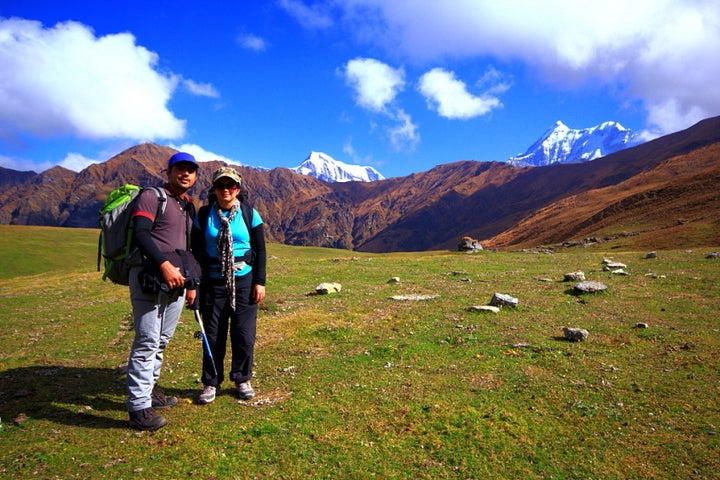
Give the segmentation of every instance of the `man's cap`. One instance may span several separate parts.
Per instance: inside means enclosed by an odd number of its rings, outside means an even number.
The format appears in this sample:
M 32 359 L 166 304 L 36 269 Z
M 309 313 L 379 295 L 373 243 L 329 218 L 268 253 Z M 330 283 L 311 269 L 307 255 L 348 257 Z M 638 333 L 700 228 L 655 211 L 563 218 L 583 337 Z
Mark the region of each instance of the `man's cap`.
M 193 165 L 198 169 L 199 165 L 195 159 L 193 155 L 185 152 L 177 152 L 169 158 L 168 163 L 168 169 L 172 168 L 175 165 L 182 163 L 189 163 Z
M 213 184 L 222 178 L 228 178 L 240 185 L 242 180 L 242 176 L 234 169 L 231 167 L 221 167 L 213 173 Z

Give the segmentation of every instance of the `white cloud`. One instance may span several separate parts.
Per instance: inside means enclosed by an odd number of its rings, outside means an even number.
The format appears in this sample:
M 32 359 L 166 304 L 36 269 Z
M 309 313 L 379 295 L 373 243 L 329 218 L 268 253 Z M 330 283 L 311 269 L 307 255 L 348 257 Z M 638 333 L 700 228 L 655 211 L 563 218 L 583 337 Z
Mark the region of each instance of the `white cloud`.
M 267 50 L 268 46 L 267 42 L 263 38 L 253 34 L 240 34 L 237 39 L 238 44 L 243 48 L 257 52 L 263 52 Z
M 225 162 L 232 165 L 242 166 L 243 164 L 238 161 L 229 158 L 204 149 L 204 148 L 198 145 L 188 143 L 180 145 L 170 145 L 171 148 L 192 154 L 198 162 L 206 162 L 216 160 Z
M 416 147 L 420 140 L 420 135 L 417 127 L 412 121 L 411 117 L 401 109 L 399 109 L 394 116 L 398 123 L 398 124 L 388 129 L 391 145 L 395 151 L 411 151 Z
M 602 2 L 587 0 L 551 0 L 540 2 L 533 0 L 514 0 L 512 4 L 474 0 L 435 1 L 385 0 L 336 0 L 335 4 L 344 9 L 343 16 L 354 35 L 363 42 L 369 41 L 413 62 L 428 62 L 446 59 L 491 59 L 525 63 L 545 81 L 561 89 L 585 83 L 612 89 L 631 103 L 639 100 L 646 110 L 648 127 L 667 133 L 687 126 L 703 118 L 720 114 L 720 4 L 713 0 L 609 0 Z
M 403 69 L 394 69 L 388 65 L 377 60 L 369 58 L 356 58 L 346 63 L 343 73 L 347 84 L 354 89 L 357 105 L 372 111 L 381 112 L 394 100 L 397 95 L 405 86 Z
M 199 83 L 192 80 L 183 80 L 183 84 L 188 91 L 195 95 L 208 97 L 213 98 L 219 98 L 220 95 L 216 88 L 211 84 L 205 83 Z
M 492 110 L 503 106 L 497 97 L 489 95 L 478 97 L 468 92 L 465 83 L 456 79 L 455 74 L 439 68 L 435 68 L 421 76 L 418 89 L 424 96 L 430 108 L 437 111 L 439 115 L 451 119 L 468 119 L 487 114 Z
M 88 27 L 76 22 L 59 23 L 52 28 L 44 28 L 41 22 L 12 18 L 0 20 L 0 63 L 2 71 L 0 86 L 0 126 L 19 135 L 46 137 L 71 134 L 79 137 L 92 139 L 111 138 L 128 138 L 142 140 L 181 138 L 185 132 L 185 121 L 175 117 L 167 105 L 180 80 L 178 75 L 160 73 L 157 69 L 158 55 L 137 44 L 133 35 L 125 33 L 96 37 Z M 211 86 L 185 80 L 184 83 L 193 93 L 212 96 L 217 93 Z
M 277 4 L 282 8 L 290 15 L 296 19 L 304 28 L 311 29 L 323 29 L 332 26 L 334 22 L 328 12 L 324 11 L 322 5 L 318 4 L 309 7 L 299 0 L 279 0 Z
M 414 149 L 420 140 L 417 126 L 413 122 L 411 116 L 394 104 L 397 96 L 405 87 L 404 73 L 403 69 L 396 69 L 375 59 L 367 58 L 357 58 L 347 62 L 342 73 L 347 84 L 354 90 L 356 104 L 361 107 L 370 111 L 381 114 L 393 123 L 383 127 L 387 135 L 392 148 L 396 151 L 406 151 Z M 374 120 L 371 124 L 371 130 L 376 130 L 376 125 Z
M 85 168 L 92 164 L 101 163 L 106 160 L 101 160 L 91 159 L 81 154 L 77 153 L 68 153 L 64 159 L 59 163 L 59 166 L 63 167 L 76 172 L 79 172 Z

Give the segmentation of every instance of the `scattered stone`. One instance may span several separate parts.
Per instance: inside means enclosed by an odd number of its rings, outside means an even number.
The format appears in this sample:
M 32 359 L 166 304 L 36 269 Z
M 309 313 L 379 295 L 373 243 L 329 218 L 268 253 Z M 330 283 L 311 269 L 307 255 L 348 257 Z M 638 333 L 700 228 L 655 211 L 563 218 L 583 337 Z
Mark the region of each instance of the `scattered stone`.
M 400 283 L 400 278 L 398 277 L 392 277 L 386 282 L 392 284 Z
M 570 341 L 577 342 L 586 340 L 589 334 L 587 330 L 579 328 L 575 328 L 563 327 L 562 332 L 563 330 L 564 338 Z
M 473 281 L 469 278 L 467 277 L 463 277 L 459 279 L 461 282 L 470 283 Z
M 709 254 L 704 258 L 710 259 L 719 258 L 720 258 L 720 252 L 713 252 Z
M 572 272 L 564 274 L 563 281 L 568 282 L 572 281 L 577 282 L 581 282 L 586 280 L 586 278 L 584 272 L 580 271 L 575 271 L 577 272 Z
M 663 278 L 667 278 L 667 276 L 665 275 L 661 275 L 654 273 L 651 272 L 644 275 L 647 277 L 654 278 L 654 279 Z
M 604 259 L 602 263 L 604 264 L 606 268 L 611 269 L 624 268 L 628 268 L 625 264 L 608 259 Z
M 316 293 L 323 295 L 331 293 L 335 293 L 340 292 L 342 288 L 341 284 L 337 283 L 322 283 L 316 287 Z
M 626 271 L 621 268 L 619 269 L 617 269 L 610 272 L 615 275 L 625 276 L 629 276 L 630 274 Z
M 553 280 L 549 278 L 545 277 L 539 277 L 535 280 L 542 282 L 552 282 Z
M 512 345 L 513 348 L 529 348 L 531 345 L 528 343 L 524 342 L 520 342 Z
M 496 306 L 488 305 L 483 305 L 479 306 L 472 306 L 468 309 L 471 311 L 480 312 L 499 313 L 500 312 L 500 308 Z
M 439 297 L 439 295 L 434 295 L 424 294 L 426 295 L 418 294 L 410 294 L 408 295 L 401 295 L 391 296 L 390 298 L 394 300 L 403 301 L 418 301 L 429 300 L 434 299 Z
M 642 329 L 648 328 L 650 326 L 646 323 L 642 322 L 638 322 L 637 324 L 636 322 L 635 328 Z
M 650 251 L 652 252 L 647 252 L 645 256 L 646 259 L 650 259 L 657 258 L 657 253 L 654 251 Z
M 491 306 L 504 307 L 502 306 L 515 307 L 519 304 L 518 299 L 509 295 L 497 293 L 494 293 L 489 303 Z
M 606 285 L 600 282 L 590 281 L 584 281 L 574 285 L 574 290 L 579 293 L 595 293 L 603 291 L 607 289 Z

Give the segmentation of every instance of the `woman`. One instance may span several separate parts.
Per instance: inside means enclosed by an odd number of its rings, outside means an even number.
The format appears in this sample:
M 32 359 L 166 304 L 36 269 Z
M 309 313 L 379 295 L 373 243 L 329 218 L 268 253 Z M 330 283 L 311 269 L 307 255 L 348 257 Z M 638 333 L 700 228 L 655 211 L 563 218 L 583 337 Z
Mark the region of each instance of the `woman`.
M 241 401 L 255 397 L 251 383 L 256 333 L 257 305 L 265 296 L 266 256 L 263 221 L 256 210 L 240 201 L 242 176 L 231 167 L 223 167 L 214 172 L 209 204 L 200 208 L 193 225 L 192 238 L 193 251 L 202 266 L 203 276 L 200 286 L 200 306 L 208 341 L 215 363 L 206 354 L 203 359 L 202 380 L 204 386 L 197 403 L 206 404 L 211 403 L 224 379 L 224 360 L 229 329 L 232 355 L 229 379 L 235 383 L 236 392 Z

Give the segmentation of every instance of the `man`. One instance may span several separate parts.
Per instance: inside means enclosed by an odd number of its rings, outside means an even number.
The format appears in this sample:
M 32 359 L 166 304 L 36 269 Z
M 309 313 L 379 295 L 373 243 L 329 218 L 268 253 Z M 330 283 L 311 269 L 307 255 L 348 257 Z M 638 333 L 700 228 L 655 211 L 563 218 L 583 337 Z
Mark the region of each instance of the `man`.
M 129 283 L 135 334 L 128 361 L 127 383 L 128 395 L 126 402 L 130 426 L 140 430 L 156 430 L 167 424 L 167 420 L 156 413 L 155 409 L 172 407 L 177 404 L 177 397 L 165 397 L 157 385 L 163 361 L 163 353 L 175 331 L 184 303 L 189 307 L 194 303 L 196 294 L 195 285 L 186 285 L 186 280 L 179 268 L 168 259 L 168 252 L 189 251 L 189 235 L 194 215 L 194 207 L 187 193 L 197 180 L 198 164 L 193 156 L 184 152 L 177 152 L 169 158 L 166 172 L 169 181 L 163 186 L 167 197 L 162 215 L 156 215 L 161 198 L 151 189 L 142 190 L 133 215 L 133 240 L 143 255 L 144 264 L 131 268 Z M 166 285 L 152 294 L 140 277 L 151 265 L 156 267 L 157 279 Z

